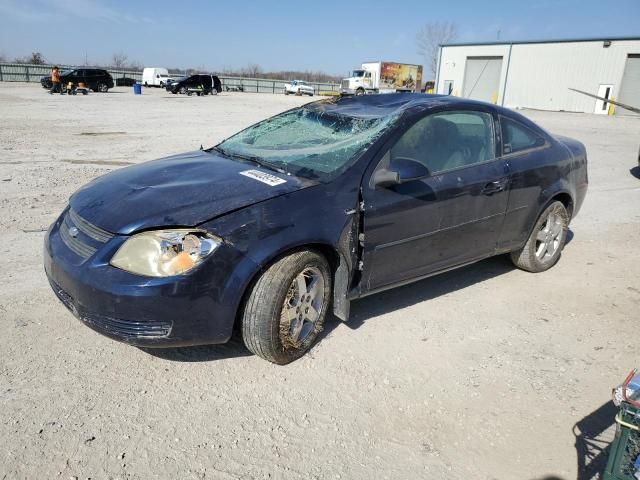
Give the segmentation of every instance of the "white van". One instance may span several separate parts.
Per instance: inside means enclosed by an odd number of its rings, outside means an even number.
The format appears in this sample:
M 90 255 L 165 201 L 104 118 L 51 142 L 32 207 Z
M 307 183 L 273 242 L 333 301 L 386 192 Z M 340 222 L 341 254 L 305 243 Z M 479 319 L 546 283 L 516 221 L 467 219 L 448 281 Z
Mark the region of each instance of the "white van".
M 165 87 L 168 82 L 170 78 L 167 68 L 157 67 L 148 67 L 143 69 L 142 84 L 146 87 L 152 86 L 161 87 Z

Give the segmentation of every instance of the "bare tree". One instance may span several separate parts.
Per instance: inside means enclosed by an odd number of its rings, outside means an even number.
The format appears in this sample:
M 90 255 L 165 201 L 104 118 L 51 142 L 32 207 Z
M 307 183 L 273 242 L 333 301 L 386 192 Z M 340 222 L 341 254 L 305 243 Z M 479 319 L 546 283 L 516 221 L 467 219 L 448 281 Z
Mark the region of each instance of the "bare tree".
M 257 78 L 257 77 L 261 76 L 263 70 L 262 69 L 259 64 L 249 63 L 246 68 L 242 71 L 246 72 L 246 76 L 253 78 Z
M 32 52 L 32 54 L 21 58 L 16 58 L 14 61 L 15 63 L 26 64 L 42 65 L 46 63 L 45 59 L 42 53 L 38 52 Z
M 33 64 L 36 65 L 42 65 L 46 63 L 46 61 L 42 53 L 38 52 L 32 52 L 32 54 L 28 57 L 27 58 L 27 63 Z
M 142 63 L 138 61 L 132 61 L 127 64 L 126 64 L 121 68 L 126 68 L 129 70 L 138 71 L 142 71 L 144 67 Z
M 114 53 L 112 57 L 111 64 L 111 66 L 118 69 L 122 69 L 126 67 L 127 63 L 128 57 L 125 53 L 121 52 L 117 53 Z
M 439 45 L 450 42 L 457 37 L 457 26 L 451 22 L 430 22 L 423 26 L 417 33 L 416 38 L 417 50 L 419 54 L 423 56 L 429 72 L 431 76 L 430 80 L 435 79 L 438 60 L 438 49 Z

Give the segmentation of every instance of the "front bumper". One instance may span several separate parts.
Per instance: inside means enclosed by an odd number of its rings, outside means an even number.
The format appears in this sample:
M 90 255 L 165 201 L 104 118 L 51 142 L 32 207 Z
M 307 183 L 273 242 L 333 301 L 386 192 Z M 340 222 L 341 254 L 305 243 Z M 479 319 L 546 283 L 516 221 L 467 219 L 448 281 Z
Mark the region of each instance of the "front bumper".
M 50 228 L 45 238 L 44 253 L 44 269 L 55 294 L 68 309 L 87 326 L 113 339 L 137 346 L 162 347 L 225 343 L 231 336 L 237 306 L 236 295 L 226 289 L 225 282 L 231 266 L 219 258 L 233 258 L 232 254 L 225 257 L 222 247 L 190 274 L 164 278 L 152 278 L 135 275 L 111 266 L 108 261 L 128 237 L 115 235 L 105 239 L 105 231 L 91 230 L 92 225 L 80 218 L 71 216 L 68 208 Z M 72 239 L 66 231 L 74 226 L 79 230 Z

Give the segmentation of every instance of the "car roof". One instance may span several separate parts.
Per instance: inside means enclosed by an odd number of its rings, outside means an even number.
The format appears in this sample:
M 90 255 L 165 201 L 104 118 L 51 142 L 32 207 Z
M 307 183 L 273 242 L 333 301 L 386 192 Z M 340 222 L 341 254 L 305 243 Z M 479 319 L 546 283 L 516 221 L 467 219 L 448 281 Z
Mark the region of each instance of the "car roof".
M 78 67 L 62 67 L 59 69 L 69 71 L 76 70 L 95 71 L 106 72 L 106 70 L 101 68 L 94 67 L 90 67 L 80 66 Z
M 431 95 L 415 93 L 393 93 L 389 94 L 381 94 L 357 96 L 353 96 L 335 97 L 312 104 L 319 110 L 329 113 L 334 113 L 354 117 L 379 118 L 403 112 L 411 108 L 421 106 L 425 108 L 430 108 L 459 101 L 458 97 L 453 97 L 442 95 Z
M 549 133 L 538 125 L 520 113 L 494 104 L 453 96 L 416 93 L 391 93 L 359 96 L 335 97 L 307 104 L 300 108 L 305 108 L 321 113 L 332 113 L 355 118 L 370 119 L 382 118 L 393 115 L 399 115 L 406 112 L 417 113 L 424 112 L 439 107 L 454 106 L 461 109 L 472 109 L 479 106 L 488 108 L 501 115 L 517 121 L 534 130 L 551 137 Z
M 334 113 L 347 116 L 363 118 L 380 118 L 404 112 L 410 110 L 427 110 L 437 107 L 451 105 L 456 105 L 463 109 L 475 106 L 488 106 L 502 114 L 507 114 L 513 116 L 513 112 L 492 104 L 453 96 L 416 93 L 392 93 L 390 94 L 382 94 L 355 96 L 335 97 L 309 104 L 305 107 L 328 113 Z

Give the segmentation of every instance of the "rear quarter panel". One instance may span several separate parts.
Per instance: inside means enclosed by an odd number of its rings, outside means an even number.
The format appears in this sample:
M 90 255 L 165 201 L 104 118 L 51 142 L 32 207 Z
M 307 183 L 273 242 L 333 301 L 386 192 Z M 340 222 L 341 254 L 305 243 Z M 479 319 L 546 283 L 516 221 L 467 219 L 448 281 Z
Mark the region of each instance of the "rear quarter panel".
M 507 210 L 498 249 L 502 251 L 507 251 L 519 248 L 525 243 L 537 219 L 542 212 L 556 196 L 567 195 L 571 198 L 569 209 L 573 218 L 578 211 L 586 193 L 587 180 L 586 153 L 581 143 L 569 139 L 562 141 L 550 136 L 548 146 L 519 154 L 505 156 L 509 167 L 511 177 L 509 198 Z M 573 143 L 571 149 L 564 143 L 569 140 Z

